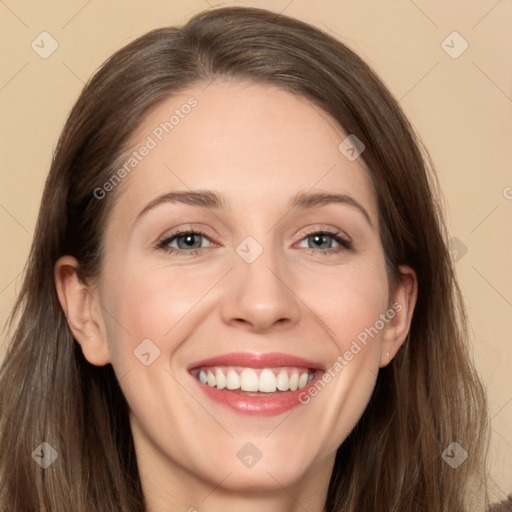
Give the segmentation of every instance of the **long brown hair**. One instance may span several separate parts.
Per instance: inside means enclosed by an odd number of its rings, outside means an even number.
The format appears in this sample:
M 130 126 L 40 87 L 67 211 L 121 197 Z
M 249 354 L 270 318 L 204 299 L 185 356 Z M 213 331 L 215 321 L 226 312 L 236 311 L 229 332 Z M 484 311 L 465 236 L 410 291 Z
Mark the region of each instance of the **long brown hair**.
M 354 430 L 339 448 L 326 502 L 326 511 L 447 512 L 467 511 L 468 484 L 483 481 L 487 422 L 485 392 L 470 360 L 464 307 L 451 263 L 432 164 L 400 107 L 373 71 L 346 45 L 306 23 L 260 9 L 232 7 L 199 13 L 183 27 L 155 29 L 113 54 L 87 84 L 69 116 L 57 146 L 46 183 L 22 289 L 10 318 L 12 338 L 0 372 L 0 507 L 10 511 L 142 512 L 145 508 L 126 403 L 111 366 L 97 367 L 87 363 L 71 334 L 55 290 L 53 270 L 58 257 L 68 254 L 78 259 L 81 279 L 95 278 L 102 264 L 102 236 L 115 192 L 99 201 L 94 194 L 113 174 L 139 121 L 163 99 L 193 84 L 225 76 L 273 84 L 308 99 L 331 115 L 347 133 L 356 135 L 366 147 L 363 157 L 377 192 L 382 241 L 391 275 L 396 277 L 398 264 L 408 264 L 417 272 L 419 295 L 408 338 L 392 363 L 380 371 L 370 403 Z M 44 441 L 58 452 L 58 459 L 45 470 L 35 463 L 31 453 Z M 454 470 L 441 455 L 455 441 L 469 454 L 467 460 Z

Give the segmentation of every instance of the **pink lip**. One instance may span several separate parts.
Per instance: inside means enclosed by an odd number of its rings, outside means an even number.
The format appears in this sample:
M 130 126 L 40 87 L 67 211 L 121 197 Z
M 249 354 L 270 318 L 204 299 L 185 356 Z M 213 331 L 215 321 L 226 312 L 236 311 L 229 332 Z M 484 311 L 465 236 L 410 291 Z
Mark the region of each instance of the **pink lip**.
M 254 368 L 268 368 L 284 366 L 290 366 L 303 367 L 309 369 L 324 370 L 324 367 L 318 363 L 298 357 L 289 355 L 282 353 L 269 353 L 265 354 L 244 352 L 234 353 L 226 354 L 202 360 L 189 365 L 188 369 L 191 370 L 195 368 L 209 366 L 238 366 Z
M 189 366 L 189 372 L 199 367 L 214 366 L 239 366 L 255 368 L 268 368 L 284 366 L 293 366 L 316 370 L 315 376 L 311 382 L 300 390 L 274 393 L 269 395 L 253 396 L 225 389 L 221 390 L 200 383 L 197 378 L 193 377 L 197 384 L 210 399 L 241 414 L 265 416 L 273 416 L 281 414 L 301 404 L 298 397 L 303 393 L 307 393 L 308 388 L 314 385 L 321 376 L 324 370 L 323 366 L 315 362 L 301 358 L 280 353 L 267 354 L 251 353 L 231 353 L 199 361 Z

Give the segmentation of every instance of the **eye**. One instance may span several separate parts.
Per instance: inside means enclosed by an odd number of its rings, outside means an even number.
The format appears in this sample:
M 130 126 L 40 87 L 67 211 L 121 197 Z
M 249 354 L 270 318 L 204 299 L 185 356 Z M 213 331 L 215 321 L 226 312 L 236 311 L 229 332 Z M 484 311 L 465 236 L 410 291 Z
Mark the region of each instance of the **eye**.
M 337 230 L 331 230 L 326 229 L 322 230 L 311 231 L 303 238 L 299 244 L 307 244 L 298 246 L 304 248 L 313 249 L 313 254 L 319 253 L 328 254 L 338 253 L 344 250 L 351 249 L 352 247 L 352 242 L 348 237 Z
M 187 253 L 187 255 L 192 255 L 209 246 L 213 245 L 206 234 L 200 231 L 195 230 L 182 230 L 164 238 L 158 242 L 157 248 L 172 254 L 179 253 Z M 209 242 L 203 245 L 206 239 Z
M 188 256 L 197 254 L 203 249 L 215 245 L 204 232 L 197 230 L 188 230 L 184 229 L 176 232 L 160 240 L 157 245 L 157 248 L 171 254 L 184 254 Z M 320 253 L 325 254 L 335 254 L 352 248 L 352 242 L 348 237 L 337 230 L 323 229 L 325 230 L 311 230 L 299 243 L 300 248 L 312 249 L 312 254 Z

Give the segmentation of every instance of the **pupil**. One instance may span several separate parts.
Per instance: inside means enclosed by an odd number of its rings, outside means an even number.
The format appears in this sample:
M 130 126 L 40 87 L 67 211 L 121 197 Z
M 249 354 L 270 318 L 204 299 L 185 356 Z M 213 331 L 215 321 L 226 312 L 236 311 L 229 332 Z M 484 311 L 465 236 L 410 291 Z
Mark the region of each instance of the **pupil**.
M 182 238 L 183 241 L 186 245 L 189 248 L 194 246 L 198 244 L 196 242 L 194 238 L 198 236 L 194 234 L 187 234 L 189 235 L 184 235 Z
M 326 235 L 318 235 L 318 234 L 313 236 L 315 245 L 316 244 L 319 244 L 316 246 L 321 246 L 325 241 Z

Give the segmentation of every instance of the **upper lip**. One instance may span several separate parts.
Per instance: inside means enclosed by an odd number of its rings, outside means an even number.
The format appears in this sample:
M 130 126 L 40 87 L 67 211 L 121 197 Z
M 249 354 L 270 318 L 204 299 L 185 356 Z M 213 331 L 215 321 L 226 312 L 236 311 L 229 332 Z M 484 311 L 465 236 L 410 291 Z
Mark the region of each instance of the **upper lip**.
M 262 368 L 283 367 L 287 366 L 294 367 L 300 367 L 317 370 L 324 370 L 324 366 L 316 362 L 299 357 L 282 353 L 270 353 L 238 352 L 236 353 L 230 353 L 216 356 L 195 362 L 188 366 L 188 370 L 192 370 L 201 367 L 226 366 L 233 366 L 253 368 Z

